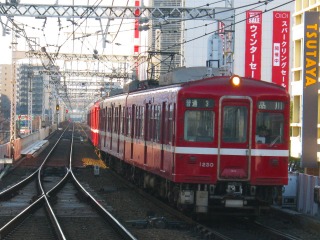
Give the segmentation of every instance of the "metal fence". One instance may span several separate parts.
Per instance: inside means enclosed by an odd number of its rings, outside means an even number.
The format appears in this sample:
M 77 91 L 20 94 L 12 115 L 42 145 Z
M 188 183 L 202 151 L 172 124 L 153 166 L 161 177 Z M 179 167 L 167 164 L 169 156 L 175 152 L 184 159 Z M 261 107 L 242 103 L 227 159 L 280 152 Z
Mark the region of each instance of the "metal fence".
M 297 197 L 298 201 L 297 202 L 297 211 L 308 215 L 315 216 L 319 216 L 319 208 L 318 204 L 315 200 L 317 188 L 316 186 L 319 186 L 320 182 L 320 178 L 316 176 L 313 176 L 305 174 L 299 174 L 298 176 Z

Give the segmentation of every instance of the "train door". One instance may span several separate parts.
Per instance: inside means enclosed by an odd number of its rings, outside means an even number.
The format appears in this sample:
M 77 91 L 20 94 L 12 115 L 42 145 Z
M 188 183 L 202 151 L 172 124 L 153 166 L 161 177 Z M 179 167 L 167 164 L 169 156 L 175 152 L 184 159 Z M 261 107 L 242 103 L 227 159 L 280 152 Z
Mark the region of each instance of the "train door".
M 249 180 L 250 178 L 251 145 L 252 125 L 252 99 L 248 97 L 225 96 L 220 99 L 219 106 L 219 129 L 218 152 L 218 164 L 217 168 L 219 180 Z

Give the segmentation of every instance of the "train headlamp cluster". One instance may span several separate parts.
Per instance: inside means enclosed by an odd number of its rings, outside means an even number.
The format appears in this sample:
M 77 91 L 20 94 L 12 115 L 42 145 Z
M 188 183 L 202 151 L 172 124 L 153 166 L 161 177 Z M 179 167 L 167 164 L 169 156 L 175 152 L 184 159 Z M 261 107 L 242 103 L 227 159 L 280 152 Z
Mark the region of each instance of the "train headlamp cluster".
M 238 76 L 238 75 L 234 75 L 230 77 L 230 84 L 235 87 L 237 87 L 241 85 L 241 77 Z

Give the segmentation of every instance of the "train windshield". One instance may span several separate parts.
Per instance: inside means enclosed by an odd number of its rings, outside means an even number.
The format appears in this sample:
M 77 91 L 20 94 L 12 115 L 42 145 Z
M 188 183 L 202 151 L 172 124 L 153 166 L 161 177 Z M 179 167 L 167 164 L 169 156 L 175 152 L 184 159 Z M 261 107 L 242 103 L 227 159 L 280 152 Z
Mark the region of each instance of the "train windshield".
M 214 137 L 213 133 L 214 119 L 214 112 L 212 111 L 192 110 L 188 110 L 185 112 L 184 125 L 184 140 L 188 141 L 201 142 L 209 142 L 213 141 L 213 137 Z
M 256 129 L 256 143 L 268 144 L 272 145 L 274 144 L 283 143 L 284 140 L 283 135 L 284 127 L 283 129 L 284 123 L 284 117 L 282 113 L 266 112 L 258 112 L 257 116 Z
M 247 134 L 248 114 L 248 110 L 246 106 L 225 106 L 223 109 L 223 129 L 222 138 L 223 142 L 243 143 L 247 141 Z

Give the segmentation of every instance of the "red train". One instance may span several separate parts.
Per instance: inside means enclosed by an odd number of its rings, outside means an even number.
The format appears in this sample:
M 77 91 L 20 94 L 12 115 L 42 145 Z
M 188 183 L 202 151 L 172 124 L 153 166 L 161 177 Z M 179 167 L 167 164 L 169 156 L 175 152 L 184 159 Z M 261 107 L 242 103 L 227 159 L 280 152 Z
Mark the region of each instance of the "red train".
M 100 151 L 104 159 L 118 171 L 123 173 L 145 188 L 147 188 L 182 209 L 191 208 L 197 213 L 205 213 L 214 210 L 231 208 L 254 209 L 264 204 L 271 204 L 281 191 L 282 186 L 288 183 L 289 126 L 290 99 L 285 89 L 272 83 L 235 76 L 218 76 L 195 81 L 141 90 L 109 97 L 94 104 L 88 114 L 88 124 L 91 130 L 91 141 Z

